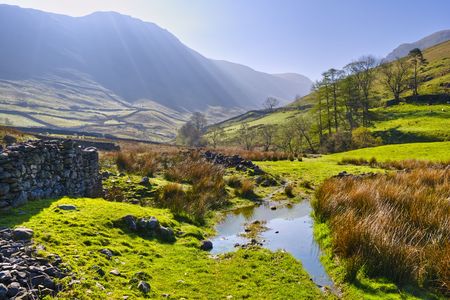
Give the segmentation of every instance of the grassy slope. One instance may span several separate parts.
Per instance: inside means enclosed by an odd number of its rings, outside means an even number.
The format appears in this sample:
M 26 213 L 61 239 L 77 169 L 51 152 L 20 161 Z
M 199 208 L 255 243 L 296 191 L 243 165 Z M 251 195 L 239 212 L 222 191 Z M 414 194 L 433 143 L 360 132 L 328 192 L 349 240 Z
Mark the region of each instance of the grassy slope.
M 124 138 L 150 139 L 156 141 L 168 141 L 174 137 L 177 129 L 186 121 L 187 114 L 177 112 L 154 102 L 148 101 L 132 104 L 126 102 L 112 92 L 102 87 L 86 78 L 80 77 L 75 80 L 64 79 L 52 77 L 42 81 L 28 80 L 0 80 L 0 124 L 5 124 L 5 118 L 12 122 L 12 126 L 59 128 L 63 129 L 112 134 Z
M 444 141 L 450 139 L 450 128 L 445 125 L 450 116 L 450 105 L 448 104 L 430 106 L 426 105 L 415 105 L 410 104 L 402 106 L 402 105 L 386 108 L 380 107 L 372 110 L 378 116 L 378 120 L 374 122 L 373 131 L 377 132 L 390 130 L 394 136 L 390 139 L 390 143 L 400 142 L 425 141 Z M 424 57 L 428 60 L 429 64 L 425 67 L 423 75 L 432 79 L 423 83 L 419 90 L 419 94 L 435 94 L 444 92 L 442 84 L 450 82 L 450 41 L 449 41 L 424 50 Z M 252 114 L 223 123 L 226 133 L 233 133 L 244 122 L 248 122 L 250 126 L 255 126 L 263 124 L 284 124 L 288 119 L 297 113 L 291 112 L 287 115 L 280 114 L 279 112 L 275 112 L 256 117 Z M 393 98 L 390 94 L 386 92 L 384 86 L 377 82 L 374 88 L 374 92 L 383 101 Z M 315 94 L 310 94 L 288 106 L 292 108 L 302 105 L 315 104 Z M 409 96 L 411 92 L 405 92 L 404 96 Z
M 371 148 L 360 149 L 347 152 L 323 156 L 319 158 L 307 158 L 302 161 L 257 162 L 262 168 L 278 175 L 301 182 L 307 181 L 317 187 L 323 180 L 344 171 L 355 174 L 370 172 L 385 172 L 384 170 L 372 168 L 365 166 L 341 165 L 337 164 L 344 158 L 362 158 L 369 159 L 374 157 L 379 161 L 414 159 L 440 161 L 450 161 L 450 142 L 436 142 L 432 143 L 417 143 L 397 145 L 389 145 Z M 341 263 L 333 256 L 332 251 L 329 227 L 325 223 L 317 224 L 316 222 L 314 229 L 315 236 L 321 245 L 324 254 L 321 260 L 334 281 L 342 288 L 345 299 L 431 299 L 436 297 L 416 287 L 407 286 L 401 287 L 383 278 L 369 278 L 360 273 L 355 283 L 347 283 L 344 279 L 344 269 Z
M 145 272 L 152 287 L 151 297 L 161 298 L 165 294 L 170 294 L 170 298 L 223 299 L 230 295 L 236 299 L 248 298 L 257 299 L 285 299 L 289 298 L 302 299 L 306 298 L 315 299 L 321 297 L 319 289 L 310 281 L 308 276 L 297 261 L 289 255 L 281 252 L 271 253 L 265 250 L 242 250 L 235 253 L 218 257 L 210 257 L 208 253 L 197 249 L 203 232 L 201 228 L 174 220 L 172 215 L 166 210 L 147 208 L 129 204 L 110 202 L 100 199 L 76 199 L 65 198 L 58 200 L 48 200 L 33 202 L 7 215 L 1 215 L 0 226 L 26 226 L 35 230 L 35 243 L 46 245 L 46 252 L 60 254 L 76 274 L 77 279 L 81 279 L 81 284 L 76 284 L 59 294 L 59 298 L 70 299 L 120 299 L 124 296 L 130 296 L 134 299 L 144 297 L 136 288 L 136 283 L 130 282 L 140 270 Z M 128 214 L 139 216 L 155 216 L 164 224 L 184 233 L 175 244 L 167 244 L 154 240 L 148 240 L 114 227 L 112 222 Z M 79 211 L 59 211 L 56 206 L 64 203 L 76 204 Z M 111 260 L 106 259 L 99 251 L 105 247 L 117 253 Z M 95 270 L 95 266 L 100 266 L 107 274 L 103 277 L 98 275 Z M 123 276 L 115 276 L 108 273 L 113 269 L 119 270 Z

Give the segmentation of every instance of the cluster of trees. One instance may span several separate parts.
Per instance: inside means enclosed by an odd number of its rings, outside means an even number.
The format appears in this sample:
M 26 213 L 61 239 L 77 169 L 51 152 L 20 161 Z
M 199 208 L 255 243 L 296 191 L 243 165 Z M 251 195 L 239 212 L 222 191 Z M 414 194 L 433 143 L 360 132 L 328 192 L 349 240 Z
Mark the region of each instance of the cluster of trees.
M 348 64 L 341 70 L 332 68 L 322 74 L 322 78 L 314 83 L 311 96 L 315 98 L 316 105 L 308 112 L 300 113 L 289 121 L 279 125 L 261 125 L 253 127 L 244 122 L 239 128 L 234 141 L 247 150 L 258 147 L 265 151 L 278 150 L 294 154 L 306 152 L 330 152 L 343 151 L 353 148 L 372 146 L 380 144 L 382 139 L 373 137 L 368 127 L 373 119 L 370 113 L 370 108 L 378 104 L 379 97 L 374 87 L 382 85 L 397 102 L 403 93 L 410 89 L 413 96 L 419 96 L 419 87 L 422 80 L 422 67 L 427 63 L 419 49 L 413 49 L 407 57 L 390 62 L 379 61 L 372 56 L 366 56 Z M 202 114 L 196 112 L 189 121 L 180 129 L 179 136 L 182 143 L 192 146 L 202 146 L 208 144 L 214 147 L 221 145 L 226 137 L 224 129 L 214 126 L 208 132 L 208 140 L 202 137 L 205 132 L 206 120 Z M 268 97 L 264 103 L 264 109 L 271 112 L 280 104 L 276 98 Z
M 316 105 L 313 113 L 317 121 L 317 130 L 319 147 L 331 151 L 347 150 L 346 144 L 350 143 L 353 131 L 358 128 L 370 126 L 372 117 L 369 109 L 376 104 L 378 99 L 375 89 L 376 84 L 382 85 L 386 90 L 390 92 L 395 101 L 399 101 L 402 94 L 410 88 L 414 96 L 418 96 L 419 85 L 422 81 L 422 67 L 427 63 L 420 49 L 416 48 L 410 52 L 408 56 L 391 62 L 378 61 L 372 56 L 366 56 L 345 66 L 342 70 L 330 69 L 322 74 L 322 78 L 313 85 L 313 94 L 316 98 Z

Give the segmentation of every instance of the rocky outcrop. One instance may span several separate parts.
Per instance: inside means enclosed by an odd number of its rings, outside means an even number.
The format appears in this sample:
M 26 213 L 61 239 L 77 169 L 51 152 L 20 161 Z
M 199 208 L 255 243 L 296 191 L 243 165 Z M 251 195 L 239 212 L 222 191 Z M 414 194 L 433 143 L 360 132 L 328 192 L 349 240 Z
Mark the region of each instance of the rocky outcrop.
M 32 230 L 25 228 L 13 229 L 0 229 L 0 299 L 40 299 L 46 296 L 54 296 L 62 287 L 55 283 L 55 279 L 59 279 L 67 276 L 66 272 L 61 269 L 61 260 L 58 256 L 54 255 L 51 263 L 49 259 L 36 256 L 36 249 L 31 245 Z
M 209 150 L 203 153 L 203 157 L 208 161 L 212 163 L 222 165 L 227 168 L 232 167 L 239 171 L 246 171 L 250 170 L 253 175 L 260 175 L 265 173 L 260 167 L 256 165 L 250 160 L 246 160 L 239 155 L 227 156 L 220 153 L 216 153 Z
M 90 197 L 99 196 L 102 191 L 102 185 L 99 170 L 98 153 L 96 148 L 83 148 L 73 141 L 67 140 L 63 141 L 31 141 L 26 143 L 16 144 L 7 147 L 0 152 L 0 211 L 19 206 L 31 200 L 64 196 L 83 196 Z

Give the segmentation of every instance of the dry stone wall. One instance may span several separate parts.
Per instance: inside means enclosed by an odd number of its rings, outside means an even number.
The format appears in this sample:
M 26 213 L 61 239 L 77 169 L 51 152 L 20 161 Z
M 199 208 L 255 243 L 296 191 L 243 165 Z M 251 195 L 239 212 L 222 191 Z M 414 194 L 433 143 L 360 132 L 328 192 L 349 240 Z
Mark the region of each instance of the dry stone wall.
M 96 148 L 83 148 L 73 141 L 66 140 L 64 141 L 32 141 L 25 143 L 11 145 L 0 151 L 0 209 L 4 210 L 22 205 L 31 200 L 64 196 L 79 196 L 92 197 L 99 196 L 103 190 L 99 173 L 99 158 Z

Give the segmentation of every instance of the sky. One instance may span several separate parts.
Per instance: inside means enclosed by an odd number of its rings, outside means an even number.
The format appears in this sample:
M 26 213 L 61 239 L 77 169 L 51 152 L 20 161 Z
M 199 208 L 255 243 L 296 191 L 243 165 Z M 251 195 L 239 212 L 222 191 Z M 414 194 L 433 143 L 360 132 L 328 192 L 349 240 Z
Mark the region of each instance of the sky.
M 226 60 L 247 65 L 257 70 L 272 73 L 293 72 L 303 74 L 314 80 L 319 78 L 322 72 L 332 67 L 340 68 L 360 56 L 371 54 L 381 58 L 402 43 L 415 41 L 438 30 L 450 29 L 450 0 L 378 0 L 374 1 L 362 0 L 16 0 L 4 1 L 0 0 L 0 3 L 15 5 L 74 16 L 82 16 L 97 11 L 114 11 L 154 23 L 168 30 L 175 35 L 185 44 L 209 58 Z

